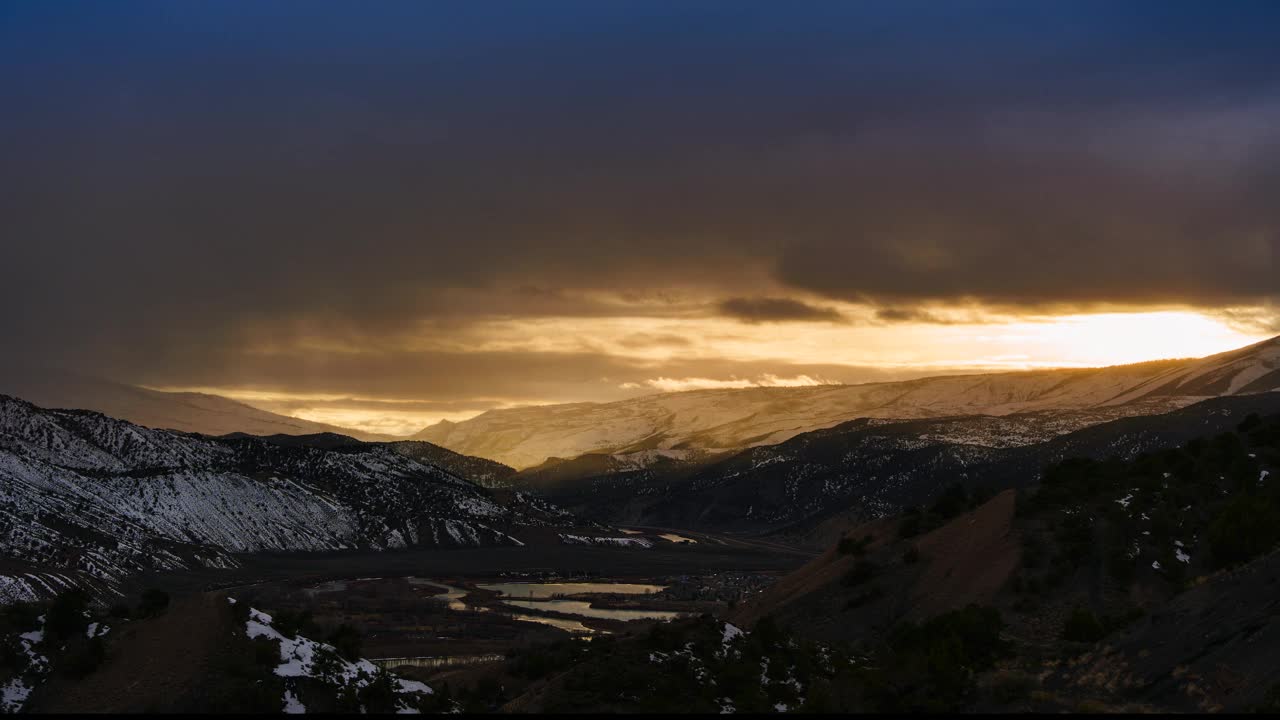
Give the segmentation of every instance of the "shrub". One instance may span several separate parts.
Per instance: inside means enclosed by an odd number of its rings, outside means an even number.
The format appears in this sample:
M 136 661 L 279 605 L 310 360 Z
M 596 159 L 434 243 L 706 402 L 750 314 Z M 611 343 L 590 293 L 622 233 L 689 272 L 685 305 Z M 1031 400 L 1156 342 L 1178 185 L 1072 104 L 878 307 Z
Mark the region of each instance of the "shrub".
M 865 591 L 848 600 L 846 604 L 846 609 L 855 609 L 884 597 L 885 593 L 883 589 L 877 586 L 874 586 Z
M 943 712 L 959 710 L 972 693 L 974 673 L 990 668 L 1008 650 L 1007 644 L 1000 637 L 1004 625 L 996 609 L 972 606 L 936 617 L 921 625 L 906 622 L 894 628 L 888 640 L 889 653 L 881 656 L 879 666 L 865 671 L 866 691 L 874 708 L 883 712 Z
M 858 586 L 874 578 L 878 573 L 879 568 L 872 562 L 865 560 L 859 560 L 855 564 L 844 576 L 842 580 L 843 585 L 850 587 Z
M 1241 495 L 1230 502 L 1215 518 L 1210 524 L 1208 538 L 1214 560 L 1220 565 L 1228 565 L 1246 561 L 1268 550 L 1280 540 L 1280 508 L 1269 498 Z
M 1063 639 L 1067 641 L 1093 643 L 1103 638 L 1107 633 L 1105 626 L 1091 611 L 1083 608 L 1075 608 L 1064 623 L 1063 634 Z
M 898 532 L 900 539 L 907 539 L 919 535 L 922 531 L 922 517 L 918 514 L 906 514 L 899 526 Z
M 39 622 L 38 618 L 42 614 L 42 610 L 34 603 L 24 602 L 17 602 L 0 609 L 0 615 L 8 626 L 24 630 L 32 629 L 37 626 Z
M 286 609 L 275 612 L 272 616 L 272 626 L 283 635 L 290 638 L 295 638 L 300 634 L 315 637 L 319 636 L 318 628 L 314 622 L 311 610 L 305 609 L 301 611 Z
M 162 590 L 151 588 L 142 593 L 137 609 L 137 616 L 143 618 L 156 617 L 164 613 L 167 609 L 170 603 L 170 597 L 168 593 Z
M 229 611 L 232 618 L 237 624 L 242 626 L 250 619 L 250 607 L 249 603 L 241 600 L 234 603 L 229 603 Z
M 964 486 L 957 483 L 948 487 L 939 498 L 930 510 L 930 512 L 944 519 L 948 519 L 958 515 L 970 507 L 970 495 Z
M 77 588 L 60 593 L 52 602 L 46 615 L 46 630 L 51 637 L 61 639 L 84 633 L 88 625 L 86 613 L 89 602 L 89 595 L 84 591 Z
M 865 555 L 867 546 L 871 543 L 873 539 L 869 534 L 859 539 L 855 539 L 847 536 L 842 538 L 837 546 L 837 550 L 840 554 L 845 555 L 852 554 L 860 557 Z
M 327 636 L 326 642 L 334 647 L 342 657 L 349 661 L 355 662 L 360 659 L 362 640 L 361 634 L 354 626 L 343 623 Z
M 380 714 L 395 713 L 397 709 L 397 698 L 394 680 L 386 670 L 380 668 L 369 684 L 359 690 L 358 696 L 364 711 L 369 713 Z
M 1280 713 L 1280 683 L 1276 683 L 1271 686 L 1260 704 L 1253 709 L 1255 713 L 1266 714 L 1273 714 Z
M 94 637 L 76 645 L 62 658 L 61 667 L 64 674 L 75 679 L 82 678 L 90 674 L 100 667 L 105 660 L 106 654 L 104 640 L 100 637 Z
M 1034 677 L 1023 672 L 1005 671 L 995 675 L 989 684 L 988 689 L 991 698 L 1000 704 L 1008 704 L 1020 702 L 1030 699 L 1032 693 L 1039 685 Z

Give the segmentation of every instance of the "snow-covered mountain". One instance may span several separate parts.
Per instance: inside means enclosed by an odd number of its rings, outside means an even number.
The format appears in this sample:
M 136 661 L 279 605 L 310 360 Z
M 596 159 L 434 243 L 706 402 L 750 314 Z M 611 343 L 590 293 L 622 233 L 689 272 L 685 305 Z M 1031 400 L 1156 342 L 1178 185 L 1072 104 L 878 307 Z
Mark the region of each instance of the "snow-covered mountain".
M 217 395 L 191 392 L 163 392 L 65 372 L 24 368 L 6 368 L 0 374 L 0 393 L 24 399 L 46 408 L 71 408 L 91 410 L 147 427 L 170 429 L 216 436 L 239 432 L 253 435 L 338 433 L 369 441 L 389 440 L 394 438 L 277 414 Z
M 1267 341 L 1236 350 L 1211 356 L 1176 367 L 1157 375 L 1109 402 L 1114 405 L 1128 402 L 1134 399 L 1183 396 L 1210 397 L 1268 392 L 1280 389 L 1280 336 Z
M 440 422 L 413 436 L 467 455 L 489 458 L 523 470 L 553 457 L 572 458 L 587 454 L 626 454 L 655 449 L 727 449 L 776 444 L 804 432 L 830 427 L 859 417 L 897 419 L 930 418 L 979 414 L 996 416 L 1050 410 L 1077 410 L 1107 407 L 1122 415 L 1175 409 L 1209 397 L 1259 392 L 1280 388 L 1280 337 L 1250 347 L 1202 359 L 1165 361 L 1092 369 L 1065 369 L 934 377 L 902 382 L 791 388 L 756 388 L 659 394 L 605 404 L 582 403 L 493 410 L 461 423 Z
M 0 575 L 29 578 L 13 568 L 63 571 L 111 585 L 135 570 L 234 566 L 236 553 L 446 546 L 519 545 L 520 530 L 537 526 L 571 527 L 572 518 L 518 493 L 503 505 L 488 491 L 441 468 L 380 445 L 358 445 L 334 449 L 280 445 L 254 438 L 218 439 L 142 427 L 89 411 L 45 410 L 18 399 L 0 395 Z
M 510 487 L 508 479 L 515 473 L 514 469 L 491 460 L 463 455 L 434 444 L 422 441 L 385 442 L 384 446 L 406 456 L 443 469 L 453 474 L 467 479 L 483 487 L 492 489 Z M 246 433 L 235 433 L 221 436 L 225 439 L 254 438 L 278 445 L 324 449 L 347 449 L 361 445 L 362 441 L 349 436 L 332 433 L 309 434 L 305 435 L 281 434 L 266 436 L 256 436 Z

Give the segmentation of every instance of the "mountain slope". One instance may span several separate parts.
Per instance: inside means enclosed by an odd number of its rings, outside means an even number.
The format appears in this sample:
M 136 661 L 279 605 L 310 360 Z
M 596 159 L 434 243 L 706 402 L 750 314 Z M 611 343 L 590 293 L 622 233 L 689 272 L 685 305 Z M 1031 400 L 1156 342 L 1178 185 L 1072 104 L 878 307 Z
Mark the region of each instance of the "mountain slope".
M 0 557 L 18 565 L 73 572 L 113 585 L 135 570 L 234 566 L 232 553 L 522 544 L 512 534 L 534 526 L 563 525 L 573 520 L 517 494 L 504 505 L 485 490 L 445 470 L 378 445 L 364 445 L 328 450 L 311 447 L 289 447 L 254 439 L 215 439 L 141 427 L 91 412 L 43 410 L 21 400 L 0 396 Z
M 0 373 L 0 393 L 22 398 L 41 407 L 91 410 L 147 427 L 168 429 L 217 436 L 240 432 L 253 435 L 338 433 L 364 440 L 389 440 L 393 438 L 272 413 L 221 396 L 190 392 L 162 392 L 69 373 L 23 369 L 7 369 Z
M 1280 388 L 1280 342 L 1280 338 L 1205 359 L 1163 361 L 1095 369 L 1044 370 L 993 374 L 934 377 L 902 382 L 859 385 L 695 391 L 654 395 L 605 404 L 586 403 L 492 410 L 462 423 L 438 423 L 413 436 L 465 454 L 492 459 L 522 470 L 554 457 L 573 458 L 587 453 L 614 454 L 659 449 L 728 449 L 775 444 L 802 433 L 829 427 L 857 418 L 909 419 L 981 414 L 997 416 L 1051 410 L 1082 410 L 1107 407 L 1120 414 L 1175 409 L 1208 397 L 1259 392 Z
M 1165 372 L 1113 399 L 1109 404 L 1121 404 L 1140 398 L 1179 396 L 1220 396 L 1264 392 L 1280 390 L 1280 336 L 1248 347 L 1211 356 Z
M 1190 432 L 1190 437 L 1155 439 L 1138 458 L 1097 462 L 1075 456 L 1050 466 L 1036 487 L 1001 493 L 984 503 L 960 509 L 936 529 L 918 535 L 905 531 L 915 514 L 888 517 L 850 529 L 826 553 L 739 606 L 727 618 L 740 627 L 781 626 L 802 639 L 854 643 L 867 653 L 867 670 L 900 673 L 894 680 L 883 699 L 895 705 L 909 693 L 927 695 L 928 677 L 949 662 L 952 648 L 929 654 L 927 663 L 892 663 L 914 625 L 976 604 L 993 619 L 1002 661 L 985 678 L 962 666 L 954 679 L 969 685 L 955 709 L 1037 712 L 1142 710 L 1170 712 L 1275 711 L 1280 697 L 1280 621 L 1274 589 L 1280 578 L 1279 486 L 1271 482 L 1280 461 L 1280 415 L 1226 413 L 1245 398 L 1221 398 L 1200 418 L 1203 432 L 1192 432 L 1187 409 L 1170 415 L 1156 433 Z M 1137 419 L 1115 422 L 1120 442 Z M 853 711 L 869 696 L 850 692 Z M 1100 448 L 1101 428 L 1094 428 L 1089 443 Z M 870 678 L 855 673 L 842 680 L 856 682 Z
M 1034 484 L 1045 466 L 1067 457 L 1128 456 L 1230 428 L 1247 414 L 1280 412 L 1280 392 L 1209 399 L 1169 413 L 1131 416 L 1108 415 L 1108 408 L 1087 411 L 1024 413 L 1000 417 L 977 416 L 895 422 L 857 420 L 832 428 L 806 433 L 776 445 L 750 448 L 706 464 L 691 467 L 661 468 L 581 478 L 539 489 L 546 497 L 580 515 L 604 522 L 713 531 L 807 533 L 818 523 L 838 515 L 851 524 L 898 512 L 905 507 L 929 502 L 954 483 L 991 490 Z
M 436 466 L 486 488 L 509 487 L 508 480 L 516 471 L 512 468 L 487 459 L 463 455 L 433 444 L 422 441 L 401 441 L 380 444 L 402 455 Z M 259 439 L 268 443 L 290 447 L 309 447 L 328 450 L 356 448 L 366 443 L 353 437 L 330 432 L 301 435 L 281 434 L 259 437 L 246 433 L 232 433 L 222 437 L 226 439 Z

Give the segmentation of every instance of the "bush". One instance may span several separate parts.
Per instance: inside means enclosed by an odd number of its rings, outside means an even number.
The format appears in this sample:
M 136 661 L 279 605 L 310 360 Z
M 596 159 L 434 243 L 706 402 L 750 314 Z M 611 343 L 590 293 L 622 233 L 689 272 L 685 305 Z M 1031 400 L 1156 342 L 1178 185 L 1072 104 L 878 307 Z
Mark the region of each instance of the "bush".
M 859 560 L 855 564 L 842 578 L 842 584 L 849 587 L 854 587 L 862 584 L 874 578 L 878 573 L 879 568 L 872 562 L 865 560 Z
M 89 602 L 89 595 L 84 591 L 77 588 L 60 593 L 52 602 L 46 615 L 46 631 L 51 637 L 59 640 L 82 634 L 86 631 L 88 624 L 86 613 Z
M 1265 714 L 1275 714 L 1280 713 L 1280 683 L 1276 683 L 1271 686 L 1260 704 L 1252 710 L 1256 713 Z
M 280 641 L 263 636 L 251 639 L 251 657 L 253 665 L 273 669 L 281 663 L 280 646 Z
M 17 676 L 22 674 L 30 663 L 29 658 L 15 637 L 11 636 L 0 637 L 0 676 Z
M 1072 642 L 1078 642 L 1093 643 L 1103 638 L 1107 633 L 1105 626 L 1091 611 L 1081 608 L 1076 608 L 1068 617 L 1064 623 L 1063 634 L 1063 639 Z
M 360 659 L 362 640 L 361 633 L 354 627 L 348 624 L 341 624 L 327 636 L 326 642 L 334 647 L 342 657 L 354 663 Z
M 867 546 L 871 543 L 873 539 L 869 534 L 859 539 L 855 539 L 847 536 L 842 538 L 836 547 L 839 554 L 845 555 L 852 554 L 860 557 L 865 555 Z
M 939 616 L 921 626 L 922 633 L 929 638 L 926 642 L 931 645 L 940 642 L 958 642 L 962 650 L 960 655 L 964 663 L 976 669 L 987 669 L 1008 649 L 1000 637 L 1004 624 L 998 611 L 994 608 L 971 605 L 966 608 Z
M 1214 560 L 1220 565 L 1229 565 L 1246 561 L 1270 549 L 1280 540 L 1280 508 L 1269 498 L 1243 495 L 1232 500 L 1210 524 L 1208 538 Z
M 964 486 L 958 483 L 950 486 L 945 490 L 930 510 L 931 513 L 945 519 L 949 519 L 958 515 L 970 507 L 970 495 Z
M 147 590 L 142 593 L 137 609 L 137 616 L 141 618 L 157 617 L 166 611 L 170 603 L 170 597 L 168 593 L 158 589 L 153 588 Z
M 106 654 L 105 645 L 102 637 L 95 637 L 78 644 L 63 657 L 61 664 L 62 671 L 66 676 L 76 679 L 82 678 L 90 674 L 100 667 L 105 660 Z
M 36 604 L 28 602 L 17 602 L 0 609 L 0 615 L 8 627 L 25 631 L 36 627 L 39 623 L 39 617 L 43 612 Z
M 307 609 L 299 611 L 286 609 L 278 611 L 272 615 L 272 626 L 283 635 L 290 638 L 295 638 L 300 634 L 312 637 L 320 637 L 319 629 L 313 619 L 311 610 Z
M 921 516 L 916 513 L 905 515 L 898 528 L 898 534 L 901 539 L 908 539 L 919 535 L 923 529 L 923 524 Z
M 883 589 L 877 586 L 873 586 L 866 591 L 857 595 L 846 602 L 845 609 L 856 609 L 884 597 L 885 593 Z
M 1000 637 L 1004 625 L 996 609 L 972 606 L 939 616 L 921 625 L 906 622 L 894 628 L 888 640 L 889 653 L 880 657 L 878 666 L 865 671 L 866 689 L 874 709 L 884 712 L 956 712 L 972 694 L 974 674 L 993 667 L 996 660 L 1007 652 L 1008 646 Z
M 988 686 L 988 691 L 992 699 L 1001 704 L 1009 704 L 1026 701 L 1030 698 L 1033 691 L 1039 686 L 1035 677 L 1025 673 L 1005 671 L 997 673 Z
M 282 679 L 274 675 L 273 670 L 280 662 L 278 641 L 262 637 L 251 639 L 241 637 L 224 652 L 215 653 L 211 660 L 212 665 L 206 677 L 200 706 L 190 710 L 213 714 L 240 713 L 279 713 L 284 686 Z
M 397 707 L 397 696 L 395 690 L 395 681 L 386 670 L 380 668 L 369 684 L 359 690 L 358 696 L 364 711 L 369 713 L 378 714 L 396 713 Z
M 242 600 L 232 603 L 228 603 L 229 610 L 231 617 L 236 624 L 242 626 L 250 619 L 250 604 Z

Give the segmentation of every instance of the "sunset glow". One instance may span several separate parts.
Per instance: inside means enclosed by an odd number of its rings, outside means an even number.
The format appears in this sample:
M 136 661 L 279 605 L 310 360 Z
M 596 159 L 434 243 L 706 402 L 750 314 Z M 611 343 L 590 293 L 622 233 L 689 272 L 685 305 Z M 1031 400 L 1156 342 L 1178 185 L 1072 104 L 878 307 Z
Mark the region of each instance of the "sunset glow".
M 1190 310 L 993 318 L 985 323 L 824 324 L 746 325 L 714 318 L 545 318 L 521 321 L 495 318 L 442 340 L 478 352 L 542 353 L 550 357 L 587 352 L 602 353 L 632 363 L 634 379 L 595 376 L 582 384 L 586 392 L 566 395 L 491 397 L 470 408 L 431 408 L 407 398 L 288 392 L 287 386 L 276 389 L 208 386 L 159 386 L 155 389 L 195 391 L 224 395 L 267 410 L 313 421 L 391 435 L 409 434 L 442 420 L 458 422 L 494 408 L 584 400 L 606 401 L 659 392 L 757 387 L 790 387 L 900 379 L 961 372 L 990 372 L 1062 367 L 1098 367 L 1162 359 L 1200 357 L 1239 348 L 1268 338 L 1265 334 L 1245 332 L 1214 316 Z M 675 360 L 698 359 L 710 368 L 727 359 L 748 360 L 767 370 L 752 374 L 730 369 L 720 374 L 674 375 L 665 370 Z M 434 349 L 438 339 L 428 334 L 408 339 L 416 351 Z M 636 347 L 636 337 L 660 339 L 647 346 Z M 857 317 L 858 307 L 835 305 L 852 317 Z M 883 373 L 869 376 L 867 368 L 880 368 Z

